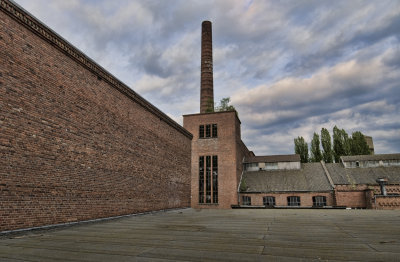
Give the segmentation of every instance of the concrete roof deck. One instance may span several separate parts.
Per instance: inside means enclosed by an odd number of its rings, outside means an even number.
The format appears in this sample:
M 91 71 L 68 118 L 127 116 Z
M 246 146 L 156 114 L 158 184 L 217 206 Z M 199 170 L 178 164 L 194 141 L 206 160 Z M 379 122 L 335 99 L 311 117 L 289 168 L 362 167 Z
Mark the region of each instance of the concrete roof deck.
M 278 210 L 271 209 L 237 210 L 204 210 L 184 209 L 124 218 L 100 223 L 88 224 L 60 229 L 33 233 L 0 240 L 0 261 L 308 261 L 312 260 L 347 261 L 397 261 L 400 256 L 400 211 L 368 210 Z

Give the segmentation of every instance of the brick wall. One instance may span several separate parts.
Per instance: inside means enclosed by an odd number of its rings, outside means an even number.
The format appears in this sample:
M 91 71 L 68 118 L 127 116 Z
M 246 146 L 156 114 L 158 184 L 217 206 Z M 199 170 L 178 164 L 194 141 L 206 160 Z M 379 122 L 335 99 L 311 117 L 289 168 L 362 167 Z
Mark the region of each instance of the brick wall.
M 337 206 L 342 206 L 356 208 L 366 208 L 368 203 L 366 195 L 366 193 L 369 189 L 370 188 L 366 185 L 336 185 L 335 190 L 335 194 L 336 202 Z
M 372 200 L 372 208 L 378 209 L 395 210 L 399 210 L 400 208 L 400 195 L 391 195 L 387 196 L 376 196 L 375 199 Z
M 247 151 L 241 145 L 240 152 L 238 147 L 240 136 L 237 134 L 240 129 L 240 122 L 235 112 L 221 112 L 201 114 L 184 115 L 184 127 L 193 134 L 192 147 L 192 178 L 191 182 L 192 192 L 192 207 L 197 208 L 231 208 L 231 204 L 237 204 L 237 192 L 238 182 L 241 172 L 240 168 L 243 156 Z M 218 205 L 210 204 L 199 204 L 199 156 L 206 156 L 209 155 L 218 155 L 218 183 L 219 201 Z M 218 128 L 218 138 L 209 138 L 199 139 L 199 125 L 204 125 L 206 124 L 217 124 Z
M 190 167 L 191 135 L 157 109 L 85 57 L 31 17 L 7 1 L 0 1 L 0 201 L 0 231 L 120 215 L 153 210 L 190 206 Z

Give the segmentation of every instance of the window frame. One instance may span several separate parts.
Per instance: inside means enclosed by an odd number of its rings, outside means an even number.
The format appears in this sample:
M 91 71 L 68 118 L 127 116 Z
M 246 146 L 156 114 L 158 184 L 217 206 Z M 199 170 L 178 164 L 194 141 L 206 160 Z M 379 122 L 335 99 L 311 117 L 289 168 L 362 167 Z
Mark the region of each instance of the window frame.
M 199 137 L 200 139 L 204 138 L 204 133 L 205 129 L 204 131 L 204 125 L 199 125 Z
M 301 200 L 300 196 L 288 196 L 287 199 L 287 205 L 290 206 L 301 206 Z M 294 200 L 296 201 L 293 201 Z
M 204 156 L 199 156 L 199 170 L 198 168 L 199 174 L 198 180 L 199 182 L 198 186 L 199 192 L 199 199 L 198 204 L 218 204 L 218 155 L 206 155 Z
M 199 125 L 199 139 L 205 139 L 218 138 L 218 124 L 214 123 L 212 124 L 205 124 Z
M 313 203 L 313 207 L 322 207 L 327 206 L 327 203 L 326 196 L 316 195 L 318 196 L 313 196 L 312 199 Z M 322 202 L 321 200 L 322 198 Z
M 219 203 L 218 202 L 218 157 L 217 155 L 213 155 L 212 158 L 212 202 L 215 204 Z
M 199 204 L 201 204 L 205 203 L 205 196 L 204 192 L 205 186 L 204 182 L 205 178 L 204 169 L 204 156 L 199 156 L 199 200 Z
M 211 137 L 213 138 L 217 138 L 218 136 L 218 131 L 217 124 L 212 124 L 211 129 L 212 129 L 211 132 Z
M 265 206 L 272 207 L 276 205 L 276 200 L 275 196 L 264 196 L 263 199 L 263 205 Z M 269 203 L 272 202 L 272 204 Z M 273 201 L 270 201 L 271 200 Z
M 211 124 L 206 124 L 205 127 L 205 138 L 211 138 Z
M 249 206 L 251 206 L 251 196 L 242 196 L 242 205 Z

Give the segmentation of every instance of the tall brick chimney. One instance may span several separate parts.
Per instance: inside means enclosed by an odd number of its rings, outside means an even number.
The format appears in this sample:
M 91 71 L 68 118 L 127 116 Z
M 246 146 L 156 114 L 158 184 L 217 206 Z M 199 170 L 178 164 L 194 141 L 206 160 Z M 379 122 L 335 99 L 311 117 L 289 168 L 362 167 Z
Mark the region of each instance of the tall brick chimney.
M 210 21 L 202 21 L 202 29 L 201 52 L 201 80 L 200 109 L 200 113 L 213 112 L 214 110 L 214 105 L 213 82 L 213 68 L 212 45 L 212 25 Z

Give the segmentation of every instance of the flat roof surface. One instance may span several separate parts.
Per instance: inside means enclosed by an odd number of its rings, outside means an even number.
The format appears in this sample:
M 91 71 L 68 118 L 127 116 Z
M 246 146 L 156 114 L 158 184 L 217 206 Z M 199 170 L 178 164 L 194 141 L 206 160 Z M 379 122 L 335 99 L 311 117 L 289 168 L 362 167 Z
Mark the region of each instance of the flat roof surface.
M 43 231 L 0 239 L 0 261 L 308 261 L 312 260 L 347 261 L 398 261 L 400 254 L 400 211 L 382 210 L 304 210 L 288 209 L 284 210 L 266 209 L 202 210 L 184 209 L 129 217 L 98 223 L 80 225 L 54 230 Z

